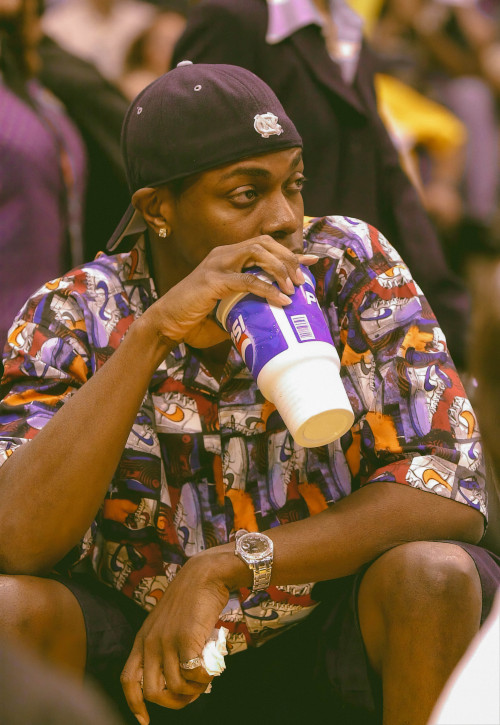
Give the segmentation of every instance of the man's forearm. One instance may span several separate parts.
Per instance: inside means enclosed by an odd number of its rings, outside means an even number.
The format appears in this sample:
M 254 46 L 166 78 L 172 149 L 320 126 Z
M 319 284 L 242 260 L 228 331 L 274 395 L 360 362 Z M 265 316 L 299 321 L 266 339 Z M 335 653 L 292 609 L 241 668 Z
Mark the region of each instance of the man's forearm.
M 316 516 L 272 529 L 266 532 L 274 541 L 274 560 L 271 585 L 299 584 L 338 578 L 355 573 L 362 566 L 393 547 L 409 541 L 426 540 L 456 539 L 475 543 L 482 537 L 484 520 L 480 513 L 469 506 L 449 500 L 435 494 L 418 490 L 406 485 L 381 482 L 371 484 L 341 500 Z M 195 558 L 212 570 L 214 579 L 220 577 L 229 589 L 251 586 L 252 578 L 248 568 L 234 553 L 234 542 L 207 551 Z
M 99 508 L 118 463 L 134 420 L 153 373 L 168 351 L 164 342 L 156 338 L 142 318 L 132 325 L 124 341 L 103 367 L 68 400 L 32 441 L 18 448 L 0 469 L 0 488 L 2 492 L 2 506 L 0 510 L 0 571 L 7 573 L 38 573 L 54 565 L 81 539 Z

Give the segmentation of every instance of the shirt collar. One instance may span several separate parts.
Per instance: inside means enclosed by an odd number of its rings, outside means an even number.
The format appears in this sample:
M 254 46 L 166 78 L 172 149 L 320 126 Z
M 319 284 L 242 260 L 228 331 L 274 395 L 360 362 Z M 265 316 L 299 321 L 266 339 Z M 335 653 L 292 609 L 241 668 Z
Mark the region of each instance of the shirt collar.
M 322 27 L 324 23 L 321 15 L 312 0 L 267 0 L 268 12 L 268 24 L 266 36 L 266 41 L 270 44 L 276 44 L 289 37 L 298 30 L 312 24 Z M 363 28 L 363 20 L 342 0 L 334 0 L 330 5 L 330 12 L 338 30 L 339 40 L 351 43 L 361 43 Z

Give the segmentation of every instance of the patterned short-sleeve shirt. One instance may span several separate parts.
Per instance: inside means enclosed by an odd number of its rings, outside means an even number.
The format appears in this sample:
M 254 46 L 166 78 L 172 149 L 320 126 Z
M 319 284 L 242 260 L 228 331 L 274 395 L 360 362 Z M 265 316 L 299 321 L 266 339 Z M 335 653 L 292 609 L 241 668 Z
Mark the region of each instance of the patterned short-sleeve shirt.
M 216 379 L 184 343 L 172 351 L 155 372 L 131 430 L 118 467 L 96 519 L 76 550 L 69 553 L 60 568 L 69 567 L 88 555 L 98 577 L 148 610 L 154 606 L 186 560 L 200 551 L 230 541 L 236 529 L 265 530 L 317 514 L 360 487 L 375 481 L 396 482 L 449 498 L 487 513 L 481 447 L 476 419 L 447 350 L 446 341 L 423 294 L 395 250 L 379 232 L 360 221 L 339 216 L 309 220 L 304 229 L 304 248 L 320 258 L 313 268 L 317 293 L 341 361 L 341 375 L 356 417 L 353 426 L 339 441 L 317 448 L 303 449 L 291 438 L 274 406 L 264 399 L 235 348 L 230 353 L 221 379 Z M 0 461 L 6 460 L 20 445 L 26 445 L 67 400 L 107 361 L 133 323 L 157 298 L 142 240 L 129 253 L 100 257 L 41 288 L 28 301 L 10 329 L 0 407 Z M 300 585 L 274 587 L 254 594 L 245 589 L 232 593 L 222 616 L 233 652 L 261 642 L 305 617 L 315 605 L 310 581 Z

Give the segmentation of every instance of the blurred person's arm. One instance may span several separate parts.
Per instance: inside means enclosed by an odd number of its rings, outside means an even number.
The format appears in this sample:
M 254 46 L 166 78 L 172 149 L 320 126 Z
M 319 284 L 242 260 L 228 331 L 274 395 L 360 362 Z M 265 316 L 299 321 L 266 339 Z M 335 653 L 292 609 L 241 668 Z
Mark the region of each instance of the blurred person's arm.
M 446 29 L 446 25 L 453 11 L 446 4 L 432 0 L 428 0 L 423 2 L 418 10 L 411 19 L 411 25 L 421 43 L 430 53 L 443 69 L 455 76 L 480 74 L 481 69 L 478 56 L 472 49 L 461 46 L 450 36 Z
M 500 92 L 500 31 L 497 23 L 493 18 L 486 16 L 484 12 L 479 11 L 476 6 L 456 8 L 456 16 L 462 32 L 477 56 L 481 74 L 496 92 Z

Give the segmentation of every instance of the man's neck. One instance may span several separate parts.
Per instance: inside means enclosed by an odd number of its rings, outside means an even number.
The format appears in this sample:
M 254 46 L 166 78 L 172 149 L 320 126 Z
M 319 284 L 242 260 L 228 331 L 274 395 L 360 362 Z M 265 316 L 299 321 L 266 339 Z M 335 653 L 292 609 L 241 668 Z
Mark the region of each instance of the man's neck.
M 157 293 L 161 297 L 188 275 L 192 270 L 176 254 L 173 246 L 168 245 L 168 240 L 159 240 L 149 231 L 149 236 L 146 242 L 148 251 L 148 261 L 150 274 L 153 279 Z

